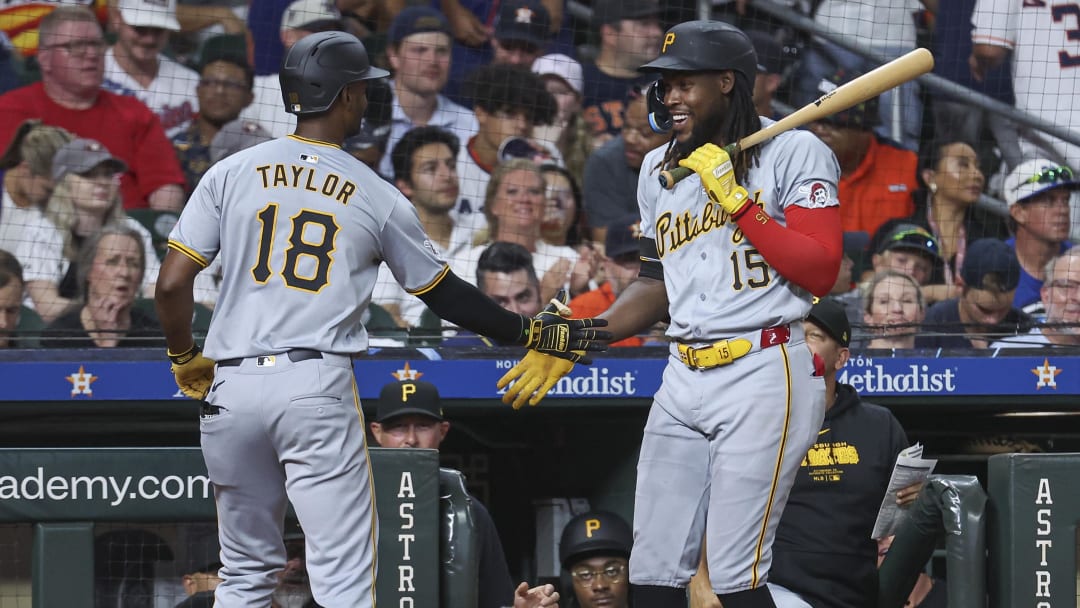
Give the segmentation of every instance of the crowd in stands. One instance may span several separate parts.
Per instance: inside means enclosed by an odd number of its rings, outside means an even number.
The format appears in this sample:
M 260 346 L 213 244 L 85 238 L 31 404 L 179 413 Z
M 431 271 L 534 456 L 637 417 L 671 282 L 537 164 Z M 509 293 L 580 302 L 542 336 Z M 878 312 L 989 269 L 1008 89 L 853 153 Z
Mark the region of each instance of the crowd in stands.
M 430 237 L 456 274 L 477 285 L 487 249 L 518 245 L 513 254 L 530 259 L 539 303 L 567 288 L 578 315 L 597 315 L 609 305 L 636 270 L 637 179 L 645 152 L 668 143 L 668 136 L 651 129 L 647 96 L 652 77 L 636 69 L 659 54 L 666 26 L 690 16 L 692 7 L 641 0 L 592 0 L 587 17 L 572 14 L 564 0 L 438 1 L 277 0 L 251 3 L 136 0 L 98 0 L 43 9 L 37 1 L 6 3 L 0 46 L 0 137 L 2 184 L 0 215 L 5 344 L 98 345 L 159 344 L 151 297 L 171 225 L 208 167 L 231 153 L 291 133 L 296 117 L 286 112 L 277 72 L 285 51 L 315 31 L 344 30 L 359 36 L 391 79 L 372 83 L 363 127 L 344 147 L 409 197 Z M 1071 243 L 1080 233 L 1078 146 L 972 103 L 981 94 L 1077 134 L 1080 122 L 1071 106 L 1078 50 L 1063 28 L 999 0 L 936 1 L 828 0 L 794 6 L 855 47 L 793 30 L 750 2 L 714 2 L 715 16 L 746 29 L 759 54 L 753 99 L 760 115 L 777 118 L 919 44 L 935 52 L 935 73 L 971 91 L 966 97 L 911 83 L 806 126 L 834 151 L 841 169 L 839 192 L 845 237 L 845 260 L 830 297 L 843 305 L 856 334 L 852 344 L 866 348 L 985 348 L 996 344 L 1069 343 L 1070 306 L 1077 294 L 1051 273 L 1069 274 Z M 401 290 L 384 266 L 372 296 L 372 312 L 399 331 L 432 333 L 460 342 L 454 327 L 442 326 L 419 299 Z M 197 279 L 198 310 L 208 317 L 214 306 L 221 267 L 212 264 Z M 663 340 L 663 327 L 617 346 L 637 346 Z

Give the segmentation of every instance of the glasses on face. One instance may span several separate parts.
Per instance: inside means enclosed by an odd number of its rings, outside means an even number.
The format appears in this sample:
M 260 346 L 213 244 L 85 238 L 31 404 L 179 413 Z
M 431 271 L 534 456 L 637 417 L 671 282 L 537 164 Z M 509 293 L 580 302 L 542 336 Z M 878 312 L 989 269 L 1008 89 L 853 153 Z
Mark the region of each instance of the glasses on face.
M 579 582 L 586 584 L 593 582 L 597 576 L 602 576 L 605 581 L 612 584 L 619 582 L 626 572 L 626 566 L 621 564 L 612 564 L 604 567 L 602 570 L 595 570 L 584 567 L 576 569 L 571 572 L 573 578 Z
M 1051 288 L 1059 290 L 1063 292 L 1074 292 L 1080 289 L 1080 282 L 1061 279 L 1063 280 L 1055 280 L 1050 282 L 1049 285 Z
M 212 88 L 221 88 L 230 93 L 239 93 L 249 89 L 245 83 L 222 79 L 204 79 L 199 80 L 198 86 Z
M 1029 184 L 1037 183 L 1042 184 L 1052 184 L 1061 181 L 1070 181 L 1074 178 L 1074 173 L 1069 167 L 1063 166 L 1058 166 L 1045 169 L 1039 173 L 1028 178 L 1024 183 Z
M 936 239 L 928 232 L 924 230 L 913 230 L 900 231 L 894 234 L 889 237 L 889 243 L 890 247 L 894 247 L 898 244 L 905 244 L 910 245 L 921 250 L 928 250 L 935 255 L 939 255 L 939 248 Z
M 107 45 L 104 39 L 91 39 L 89 40 L 79 40 L 62 43 L 53 44 L 43 47 L 45 50 L 58 49 L 63 50 L 72 57 L 82 57 L 103 52 Z

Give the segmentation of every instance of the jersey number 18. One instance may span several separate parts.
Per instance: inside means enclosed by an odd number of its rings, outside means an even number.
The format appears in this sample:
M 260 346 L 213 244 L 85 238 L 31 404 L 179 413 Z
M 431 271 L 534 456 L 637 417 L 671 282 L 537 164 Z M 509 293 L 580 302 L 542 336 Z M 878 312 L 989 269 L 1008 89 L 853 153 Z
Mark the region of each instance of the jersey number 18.
M 288 287 L 317 294 L 329 281 L 329 274 L 333 259 L 335 238 L 339 228 L 332 214 L 304 209 L 291 218 L 291 231 L 288 238 L 289 247 L 285 250 L 285 259 L 281 272 L 282 279 Z M 270 203 L 256 215 L 261 225 L 258 258 L 251 272 L 255 281 L 260 284 L 265 284 L 273 274 L 270 264 L 278 211 L 278 204 Z M 317 242 L 308 242 L 304 240 L 305 229 L 311 224 L 322 227 L 322 238 Z M 314 259 L 314 272 L 308 276 L 301 275 L 297 268 L 300 259 L 305 256 Z

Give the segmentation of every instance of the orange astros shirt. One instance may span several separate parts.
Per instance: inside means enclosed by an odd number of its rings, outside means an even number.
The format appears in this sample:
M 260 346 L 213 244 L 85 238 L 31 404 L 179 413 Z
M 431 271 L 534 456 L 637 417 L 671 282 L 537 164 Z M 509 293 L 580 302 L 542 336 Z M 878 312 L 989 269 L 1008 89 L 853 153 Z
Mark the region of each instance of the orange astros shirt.
M 864 231 L 871 236 L 882 223 L 890 219 L 909 217 L 914 211 L 912 194 L 916 188 L 917 158 L 915 153 L 879 141 L 878 137 L 873 137 L 865 157 L 853 173 L 841 176 L 838 191 L 842 228 L 845 232 Z

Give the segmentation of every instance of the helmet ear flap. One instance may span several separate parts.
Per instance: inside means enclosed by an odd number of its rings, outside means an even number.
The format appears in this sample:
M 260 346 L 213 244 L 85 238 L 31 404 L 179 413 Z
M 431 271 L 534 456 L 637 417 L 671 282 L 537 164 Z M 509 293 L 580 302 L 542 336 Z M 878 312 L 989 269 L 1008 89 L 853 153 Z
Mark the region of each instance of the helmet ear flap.
M 650 85 L 646 95 L 648 114 L 648 121 L 651 129 L 656 133 L 661 134 L 669 132 L 673 127 L 673 119 L 670 112 L 666 107 L 663 101 L 666 91 L 662 80 L 657 80 Z

